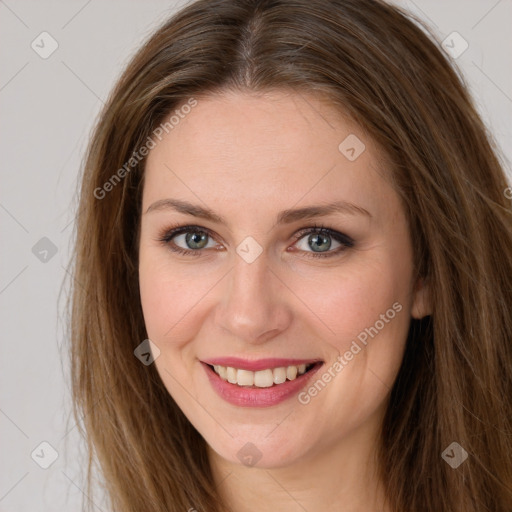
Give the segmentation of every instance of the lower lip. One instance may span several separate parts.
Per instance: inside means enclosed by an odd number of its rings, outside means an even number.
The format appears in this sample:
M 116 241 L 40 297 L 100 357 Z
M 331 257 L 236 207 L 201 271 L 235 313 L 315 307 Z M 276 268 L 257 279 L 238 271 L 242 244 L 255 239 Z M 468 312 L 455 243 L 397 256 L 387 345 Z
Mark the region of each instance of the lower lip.
M 312 377 L 321 367 L 324 363 L 318 364 L 306 373 L 302 374 L 292 381 L 287 381 L 281 384 L 266 388 L 258 388 L 244 387 L 224 381 L 216 372 L 205 363 L 201 363 L 205 369 L 208 378 L 213 388 L 218 394 L 222 398 L 233 405 L 245 407 L 268 407 L 278 404 L 295 395 L 304 387 Z

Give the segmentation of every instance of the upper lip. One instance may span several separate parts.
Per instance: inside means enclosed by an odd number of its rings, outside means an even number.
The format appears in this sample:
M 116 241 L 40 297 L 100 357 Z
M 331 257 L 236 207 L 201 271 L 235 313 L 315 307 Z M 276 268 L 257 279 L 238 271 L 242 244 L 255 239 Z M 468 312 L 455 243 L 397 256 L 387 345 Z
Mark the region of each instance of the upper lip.
M 236 357 L 220 357 L 204 360 L 201 361 L 212 366 L 217 365 L 252 371 L 277 368 L 279 367 L 296 366 L 303 364 L 313 364 L 322 361 L 318 359 L 295 359 L 273 358 L 267 358 L 255 360 L 249 360 Z

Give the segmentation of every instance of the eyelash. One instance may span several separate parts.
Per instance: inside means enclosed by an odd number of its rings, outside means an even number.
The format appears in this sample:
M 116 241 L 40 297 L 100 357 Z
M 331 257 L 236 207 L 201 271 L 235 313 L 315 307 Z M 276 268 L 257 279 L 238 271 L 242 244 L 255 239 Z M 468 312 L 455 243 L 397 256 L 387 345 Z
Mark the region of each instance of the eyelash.
M 319 234 L 328 235 L 342 245 L 334 250 L 323 253 L 319 252 L 313 252 L 301 251 L 306 253 L 308 257 L 315 257 L 326 258 L 335 256 L 349 248 L 354 247 L 354 241 L 349 236 L 321 225 L 319 226 L 315 225 L 314 227 L 305 228 L 294 234 L 294 245 L 302 238 L 307 235 L 314 234 Z M 176 236 L 190 232 L 203 232 L 213 239 L 215 239 L 212 232 L 207 228 L 194 225 L 177 225 L 166 228 L 159 236 L 157 240 L 173 252 L 184 255 L 197 257 L 201 255 L 204 249 L 189 250 L 179 247 L 172 243 L 172 239 Z

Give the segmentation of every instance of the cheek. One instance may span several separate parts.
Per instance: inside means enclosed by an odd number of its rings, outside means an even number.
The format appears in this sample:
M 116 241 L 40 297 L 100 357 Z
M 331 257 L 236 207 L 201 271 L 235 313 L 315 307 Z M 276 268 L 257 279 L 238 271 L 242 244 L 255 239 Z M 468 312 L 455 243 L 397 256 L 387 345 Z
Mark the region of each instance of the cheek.
M 323 340 L 329 343 L 330 357 L 325 370 L 318 378 L 328 384 L 324 385 L 312 384 L 302 396 L 303 403 L 320 403 L 323 409 L 333 411 L 328 420 L 334 425 L 344 425 L 347 431 L 361 423 L 380 406 L 392 387 L 401 363 L 410 321 L 410 299 L 409 284 L 411 264 L 408 260 L 399 260 L 390 252 L 371 259 L 362 257 L 338 273 L 333 273 L 323 282 L 318 275 L 318 288 L 322 293 L 315 292 L 309 295 L 308 306 L 324 320 L 330 330 Z M 325 427 L 334 438 L 340 433 L 333 429 L 326 423 Z
M 192 283 L 188 281 L 180 274 L 172 273 L 169 268 L 155 261 L 148 260 L 140 263 L 139 274 L 141 301 L 148 336 L 156 342 L 163 342 L 172 332 L 174 327 L 193 307 L 194 302 L 198 301 L 199 289 L 194 286 L 197 282 Z
M 163 352 L 180 348 L 195 337 L 204 321 L 207 308 L 215 291 L 216 284 L 221 276 L 214 269 L 206 270 L 193 261 L 180 264 L 173 263 L 168 254 L 160 248 L 149 247 L 141 250 L 139 269 L 139 283 L 142 309 L 148 337 L 158 345 Z
M 158 343 L 161 339 L 167 323 L 166 318 L 170 317 L 170 313 L 173 308 L 169 306 L 175 302 L 173 287 L 170 287 L 166 277 L 159 268 L 155 266 L 151 259 L 143 257 L 144 251 L 141 255 L 141 260 L 139 268 L 139 283 L 142 309 L 144 315 L 144 319 L 149 338 Z
M 157 370 L 171 396 L 178 400 L 183 392 L 181 383 L 187 381 L 193 373 L 195 358 L 193 350 L 194 345 L 189 342 L 195 338 L 201 326 L 201 299 L 212 285 L 202 279 L 194 278 L 191 265 L 183 270 L 177 270 L 176 266 L 171 267 L 165 256 L 149 252 L 141 257 L 139 269 L 139 281 L 142 309 L 148 338 L 158 346 L 161 355 L 155 360 Z
M 377 258 L 358 257 L 344 265 L 340 266 L 339 271 L 317 272 L 313 279 L 302 280 L 300 287 L 294 288 L 298 296 L 302 297 L 313 315 L 322 320 L 327 336 L 326 340 L 338 350 L 343 352 L 348 349 L 351 343 L 364 329 L 372 326 L 391 309 L 386 317 L 393 317 L 393 322 L 386 323 L 386 331 L 394 323 L 407 323 L 407 315 L 395 315 L 392 306 L 398 302 L 401 306 L 402 311 L 407 311 L 409 307 L 410 265 L 407 261 L 396 261 L 393 254 L 387 254 Z M 300 285 L 298 279 L 295 285 Z

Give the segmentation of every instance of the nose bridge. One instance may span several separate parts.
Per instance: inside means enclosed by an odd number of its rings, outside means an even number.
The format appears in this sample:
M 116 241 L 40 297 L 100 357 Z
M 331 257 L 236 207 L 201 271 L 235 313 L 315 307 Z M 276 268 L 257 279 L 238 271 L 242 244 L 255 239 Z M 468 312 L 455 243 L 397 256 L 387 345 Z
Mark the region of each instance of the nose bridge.
M 227 277 L 225 294 L 218 308 L 217 315 L 217 323 L 232 334 L 235 338 L 249 342 L 263 342 L 285 328 L 290 318 L 288 309 L 279 295 L 278 280 L 269 267 L 265 254 L 261 254 L 254 261 L 249 262 L 238 256 L 234 267 Z

